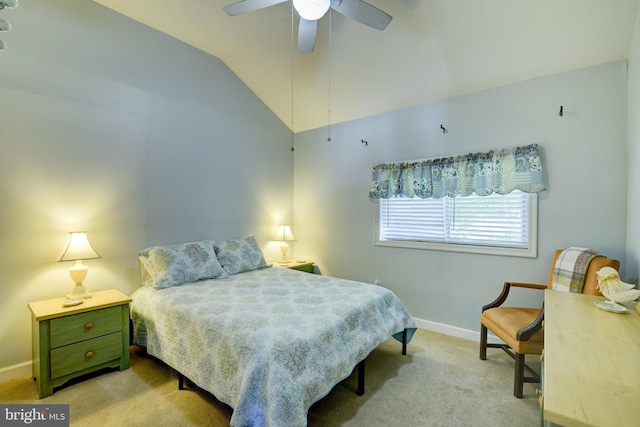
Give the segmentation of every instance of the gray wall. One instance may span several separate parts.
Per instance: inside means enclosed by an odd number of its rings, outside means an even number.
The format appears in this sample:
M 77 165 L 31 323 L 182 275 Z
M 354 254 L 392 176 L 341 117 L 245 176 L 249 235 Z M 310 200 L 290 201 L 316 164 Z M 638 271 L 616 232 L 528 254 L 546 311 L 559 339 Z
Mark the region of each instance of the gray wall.
M 89 1 L 65 0 L 31 0 L 10 13 L 14 31 L 3 36 L 10 48 L 0 55 L 0 319 L 0 374 L 27 369 L 31 358 L 29 301 L 61 296 L 70 291 L 69 264 L 56 263 L 68 231 L 84 229 L 103 259 L 87 261 L 90 269 L 86 285 L 92 291 L 114 287 L 130 294 L 138 285 L 135 251 L 150 245 L 200 239 L 236 237 L 250 232 L 257 234 L 269 256 L 277 257 L 279 249 L 267 241 L 276 225 L 296 219 L 292 226 L 298 240 L 291 249 L 295 257 L 314 259 L 323 273 L 371 282 L 378 278 L 406 302 L 413 315 L 428 322 L 477 332 L 480 306 L 494 297 L 505 280 L 544 282 L 552 250 L 572 245 L 592 246 L 622 261 L 623 279 L 638 281 L 640 245 L 640 181 L 633 166 L 640 163 L 639 110 L 640 99 L 638 21 L 630 57 L 628 89 L 625 62 L 612 63 L 422 105 L 295 135 L 295 180 L 289 148 L 291 133 L 220 61 Z M 375 204 L 367 198 L 372 163 L 472 152 L 536 142 L 542 147 L 549 189 L 540 196 L 539 258 L 527 259 L 377 247 L 373 246 Z M 523 302 L 538 304 L 537 296 L 521 296 Z M 565 117 L 556 115 L 563 104 Z M 440 123 L 450 130 L 442 135 Z
M 626 203 L 626 60 L 546 77 L 476 93 L 429 103 L 299 134 L 295 136 L 296 154 L 294 165 L 294 231 L 297 238 L 295 256 L 316 260 L 323 273 L 373 283 L 376 278 L 399 295 L 414 316 L 434 326 L 442 324 L 472 332 L 478 331 L 480 307 L 495 298 L 506 280 L 545 283 L 553 250 L 570 246 L 592 247 L 625 263 Z M 538 259 L 531 259 L 373 246 L 376 204 L 368 198 L 371 166 L 375 163 L 453 155 L 538 142 L 542 150 L 548 189 L 539 196 Z M 515 301 L 538 305 L 540 294 L 524 295 Z M 557 115 L 562 104 L 564 117 Z M 442 134 L 440 124 L 449 130 Z
M 66 295 L 74 285 L 67 270 L 72 263 L 56 263 L 69 231 L 85 230 L 102 259 L 86 261 L 90 269 L 85 284 L 89 291 L 116 288 L 128 294 L 138 287 L 137 251 L 147 246 L 203 239 L 224 239 L 255 233 L 270 256 L 279 257 L 279 250 L 269 239 L 279 223 L 292 221 L 293 158 L 290 150 L 291 132 L 221 61 L 90 1 L 66 0 L 29 0 L 10 13 L 13 31 L 4 36 L 10 49 L 0 54 L 0 343 L 0 381 L 4 372 L 30 372 L 31 340 L 29 302 Z
M 627 136 L 628 146 L 628 154 L 627 158 L 628 166 L 628 192 L 627 201 L 628 205 L 627 224 L 627 277 L 634 283 L 638 283 L 640 275 L 640 155 L 640 10 L 638 10 L 635 22 L 634 35 L 630 52 L 628 76 L 628 132 Z

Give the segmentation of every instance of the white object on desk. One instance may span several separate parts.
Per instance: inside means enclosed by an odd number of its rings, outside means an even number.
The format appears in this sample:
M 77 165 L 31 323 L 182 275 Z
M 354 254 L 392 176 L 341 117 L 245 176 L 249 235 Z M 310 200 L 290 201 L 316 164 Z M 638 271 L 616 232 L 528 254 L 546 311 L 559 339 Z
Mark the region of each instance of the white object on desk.
M 615 313 L 623 313 L 627 311 L 627 308 L 623 306 L 612 301 L 594 301 L 594 304 L 599 308 L 603 310 Z

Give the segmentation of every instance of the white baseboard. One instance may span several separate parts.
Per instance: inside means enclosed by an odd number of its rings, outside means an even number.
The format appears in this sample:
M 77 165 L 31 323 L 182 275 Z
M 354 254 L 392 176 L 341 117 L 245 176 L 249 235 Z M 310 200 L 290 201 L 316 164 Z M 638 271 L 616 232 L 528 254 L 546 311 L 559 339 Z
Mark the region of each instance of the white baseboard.
M 26 376 L 32 374 L 32 361 L 31 360 L 6 367 L 0 368 L 0 383 L 1 383 L 17 378 Z
M 480 334 L 478 331 L 474 331 L 453 326 L 417 318 L 413 318 L 418 328 L 427 330 L 472 341 L 479 343 L 480 339 Z M 491 333 L 489 333 L 487 339 L 488 343 L 502 343 L 502 341 Z

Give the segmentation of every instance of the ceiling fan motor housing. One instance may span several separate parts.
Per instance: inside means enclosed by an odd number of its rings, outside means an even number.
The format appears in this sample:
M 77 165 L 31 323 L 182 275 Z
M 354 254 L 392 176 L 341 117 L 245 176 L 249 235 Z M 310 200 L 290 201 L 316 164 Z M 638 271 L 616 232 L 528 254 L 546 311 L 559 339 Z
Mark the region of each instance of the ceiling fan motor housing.
M 302 18 L 309 20 L 316 20 L 321 18 L 328 10 L 330 6 L 331 2 L 330 0 L 293 0 L 293 4 L 295 8 L 298 12 Z

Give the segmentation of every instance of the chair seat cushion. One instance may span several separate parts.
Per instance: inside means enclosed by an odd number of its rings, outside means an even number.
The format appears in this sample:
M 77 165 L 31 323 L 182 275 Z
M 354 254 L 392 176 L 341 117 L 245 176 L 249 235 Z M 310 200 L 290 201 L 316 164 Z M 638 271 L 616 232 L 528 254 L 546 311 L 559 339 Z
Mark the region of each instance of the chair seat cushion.
M 538 331 L 527 341 L 518 341 L 516 337 L 519 330 L 528 326 L 537 318 L 541 310 L 533 308 L 507 307 L 496 307 L 484 311 L 481 316 L 481 323 L 513 349 L 516 353 L 523 354 L 541 354 L 544 342 L 544 335 L 543 330 Z

